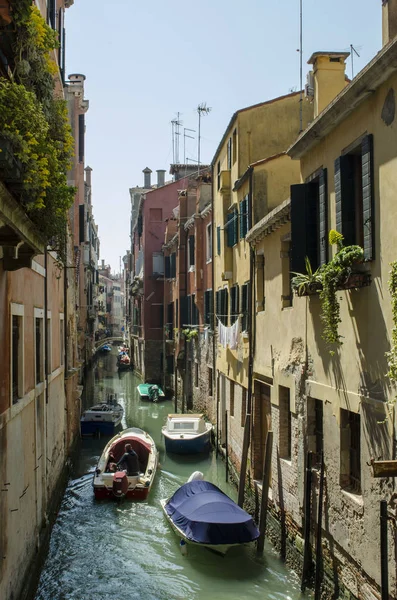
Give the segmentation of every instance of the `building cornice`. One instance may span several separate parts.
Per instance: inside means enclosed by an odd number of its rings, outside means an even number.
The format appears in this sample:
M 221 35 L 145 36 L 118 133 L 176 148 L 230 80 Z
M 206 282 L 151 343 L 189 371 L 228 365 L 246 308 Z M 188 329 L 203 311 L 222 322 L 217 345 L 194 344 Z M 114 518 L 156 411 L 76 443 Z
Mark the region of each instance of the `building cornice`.
M 290 220 L 290 207 L 291 201 L 288 199 L 271 211 L 262 219 L 247 233 L 246 240 L 254 245 L 261 241 L 265 237 L 281 227 Z
M 171 247 L 177 243 L 179 235 L 178 231 L 171 239 L 171 240 L 162 246 L 163 250 L 166 250 L 171 248 Z

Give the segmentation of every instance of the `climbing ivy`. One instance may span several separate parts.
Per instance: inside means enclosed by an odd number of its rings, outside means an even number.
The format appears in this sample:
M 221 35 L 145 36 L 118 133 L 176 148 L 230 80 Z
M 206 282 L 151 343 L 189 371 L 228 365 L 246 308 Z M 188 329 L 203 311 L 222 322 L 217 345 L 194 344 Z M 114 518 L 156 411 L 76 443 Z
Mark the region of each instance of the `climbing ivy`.
M 388 376 L 391 382 L 395 384 L 397 383 L 397 260 L 391 263 L 390 279 L 388 283 L 389 291 L 391 295 L 393 326 L 391 338 L 391 350 L 385 354 L 388 362 Z

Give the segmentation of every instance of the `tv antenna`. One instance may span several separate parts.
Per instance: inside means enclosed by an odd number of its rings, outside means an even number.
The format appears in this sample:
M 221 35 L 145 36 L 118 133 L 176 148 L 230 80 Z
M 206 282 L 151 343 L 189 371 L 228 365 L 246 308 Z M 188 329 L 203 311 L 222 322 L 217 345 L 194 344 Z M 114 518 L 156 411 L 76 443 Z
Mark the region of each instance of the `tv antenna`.
M 177 111 L 177 118 L 171 121 L 172 127 L 172 137 L 173 159 L 173 164 L 179 164 L 179 136 L 181 135 L 179 129 L 183 122 L 179 120 L 180 113 Z
M 186 144 L 186 138 L 194 139 L 194 136 L 189 136 L 191 135 L 186 134 L 186 131 L 193 132 L 195 132 L 195 130 L 187 128 L 184 128 L 183 131 L 183 150 L 184 160 L 184 164 L 186 164 L 186 148 L 185 150 Z
M 205 102 L 203 103 L 202 103 L 197 106 L 198 118 L 198 162 L 197 160 L 198 166 L 198 175 L 200 172 L 200 155 L 201 135 L 201 118 L 202 114 L 204 116 L 210 113 L 212 109 L 209 107 L 207 107 Z
M 300 101 L 299 99 L 300 108 L 299 112 L 300 116 L 300 132 L 304 131 L 303 130 L 303 0 L 300 0 L 300 44 L 299 48 L 300 60 Z
M 353 80 L 354 76 L 354 55 L 355 53 L 357 57 L 360 57 L 360 55 L 353 45 L 351 44 L 350 43 L 351 59 L 352 77 Z

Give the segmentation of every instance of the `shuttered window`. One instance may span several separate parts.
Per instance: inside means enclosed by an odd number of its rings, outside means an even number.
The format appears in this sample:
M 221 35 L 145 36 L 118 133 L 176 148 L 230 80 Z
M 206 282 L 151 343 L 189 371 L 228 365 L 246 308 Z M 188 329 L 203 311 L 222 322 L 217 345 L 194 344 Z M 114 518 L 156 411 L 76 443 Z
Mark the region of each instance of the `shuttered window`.
M 231 325 L 235 322 L 238 317 L 239 313 L 239 285 L 235 285 L 231 287 L 230 292 L 230 300 L 231 308 L 230 312 L 231 320 Z
M 225 288 L 216 292 L 216 315 L 223 324 L 227 326 L 228 322 L 228 290 Z
M 78 147 L 79 161 L 80 163 L 84 162 L 84 157 L 85 151 L 84 147 L 85 139 L 85 115 L 83 114 L 78 116 Z
M 230 171 L 232 164 L 232 138 L 230 137 L 227 144 L 227 167 Z
M 244 239 L 249 229 L 249 197 L 247 194 L 240 203 L 240 239 Z
M 248 331 L 249 327 L 250 303 L 250 286 L 249 282 L 242 286 L 241 294 L 242 298 L 241 297 L 242 317 L 242 331 Z
M 373 184 L 374 180 L 373 173 L 373 137 L 370 133 L 362 139 L 361 144 L 347 154 L 338 157 L 335 161 L 335 193 L 336 215 L 336 228 L 344 237 L 344 245 L 356 244 L 363 247 L 365 260 L 374 260 L 374 199 Z
M 194 235 L 190 235 L 188 239 L 189 255 L 189 267 L 194 266 L 195 264 L 195 239 Z
M 137 225 L 137 232 L 139 237 L 143 236 L 142 235 L 143 229 L 143 219 L 142 215 L 140 215 L 138 216 Z
M 82 203 L 82 205 L 79 205 L 79 242 L 80 244 L 85 242 L 85 207 Z
M 189 323 L 189 314 L 190 298 L 187 296 L 182 296 L 180 299 L 180 327 L 182 328 L 186 327 Z
M 164 259 L 164 264 L 165 278 L 171 278 L 171 263 L 170 265 L 171 257 L 169 256 L 165 256 Z
M 213 294 L 212 290 L 207 290 L 204 295 L 204 320 L 205 324 L 210 326 L 212 330 L 214 326 L 213 321 Z
M 227 218 L 227 243 L 228 247 L 232 247 L 237 244 L 238 240 L 238 210 L 239 209 L 235 208 L 232 213 L 228 213 Z
M 217 254 L 220 255 L 221 253 L 221 228 L 219 225 L 217 228 Z
M 176 278 L 176 254 L 175 252 L 171 254 L 170 259 L 170 277 L 172 278 Z

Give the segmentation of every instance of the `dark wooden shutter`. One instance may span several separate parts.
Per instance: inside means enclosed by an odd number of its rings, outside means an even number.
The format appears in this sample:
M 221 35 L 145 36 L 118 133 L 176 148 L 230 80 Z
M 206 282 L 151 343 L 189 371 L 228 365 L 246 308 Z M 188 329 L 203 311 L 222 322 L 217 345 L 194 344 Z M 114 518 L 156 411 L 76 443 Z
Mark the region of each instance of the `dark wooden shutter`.
M 319 218 L 319 250 L 320 266 L 326 263 L 328 259 L 328 202 L 327 169 L 322 169 L 319 176 L 319 212 L 318 210 Z
M 227 167 L 230 171 L 231 168 L 232 162 L 232 138 L 230 137 L 227 144 Z
M 218 319 L 221 312 L 220 301 L 220 295 L 221 291 L 219 289 L 216 293 L 216 315 L 215 315 Z M 217 326 L 217 321 L 215 321 L 215 322 Z
M 166 256 L 164 257 L 165 273 L 165 278 L 169 278 L 171 277 L 170 260 L 170 256 Z
M 180 299 L 180 327 L 183 328 L 190 322 L 188 320 L 189 316 L 189 308 L 190 297 L 186 296 L 182 296 Z
M 225 287 L 221 292 L 221 313 L 222 315 L 221 320 L 226 327 L 228 324 L 228 291 Z
M 354 181 L 354 157 L 350 155 L 342 155 L 335 160 L 335 194 L 336 216 L 336 230 L 344 236 L 344 245 L 350 245 L 355 243 L 355 204 Z
M 220 255 L 221 253 L 221 228 L 219 225 L 217 228 L 217 254 Z
M 238 208 L 235 208 L 233 212 L 233 245 L 237 244 L 238 240 Z
M 85 206 L 83 205 L 79 205 L 79 242 L 80 244 L 85 242 Z
M 319 238 L 318 229 L 318 202 L 319 188 L 318 183 L 311 183 L 291 185 L 291 271 L 304 273 L 306 272 L 305 261 L 305 257 L 308 257 L 311 265 L 314 270 L 318 267 L 319 261 L 318 242 Z
M 373 136 L 369 133 L 362 141 L 362 186 L 363 208 L 363 242 L 364 256 L 365 260 L 373 260 L 375 256 L 374 245 L 374 193 L 373 188 L 374 184 L 373 155 Z
M 208 293 L 209 318 L 209 322 L 211 330 L 212 329 L 214 329 L 214 311 L 213 294 L 213 290 L 209 290 Z
M 48 0 L 47 5 L 47 20 L 49 25 L 54 29 L 56 29 L 56 0 Z
M 245 204 L 245 199 L 243 199 L 240 203 L 240 239 L 243 239 L 244 237 L 244 228 L 245 210 L 244 206 Z
M 234 244 L 234 237 L 233 222 L 234 214 L 232 213 L 228 213 L 227 216 L 227 222 L 226 226 L 227 230 L 227 246 L 231 248 Z
M 194 235 L 190 235 L 192 236 L 189 236 L 189 265 L 192 266 L 195 264 L 195 239 Z

